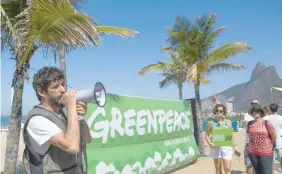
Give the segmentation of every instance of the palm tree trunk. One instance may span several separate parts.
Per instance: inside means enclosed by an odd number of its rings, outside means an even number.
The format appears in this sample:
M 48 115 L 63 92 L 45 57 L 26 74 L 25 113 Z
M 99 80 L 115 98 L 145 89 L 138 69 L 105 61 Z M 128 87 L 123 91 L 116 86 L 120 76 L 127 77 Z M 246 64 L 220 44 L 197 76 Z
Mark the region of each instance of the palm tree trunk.
M 16 165 L 18 157 L 18 152 L 20 133 L 21 128 L 22 110 L 22 100 L 24 84 L 24 69 L 23 67 L 21 68 L 17 68 L 14 73 L 13 82 L 14 91 L 13 96 L 11 110 L 11 114 L 9 120 L 9 126 L 7 136 L 6 148 L 5 163 L 4 173 L 7 174 L 15 174 L 16 172 Z
M 65 50 L 63 46 L 62 47 L 61 45 L 59 54 L 60 62 L 60 69 L 63 70 L 65 78 L 65 88 L 67 91 L 67 82 L 66 71 L 66 67 L 65 54 Z
M 179 96 L 179 100 L 182 100 L 183 98 L 183 85 L 182 84 L 178 84 Z
M 198 146 L 200 151 L 200 155 L 202 156 L 205 155 L 205 150 L 204 137 L 201 131 L 202 129 L 202 121 L 203 117 L 202 116 L 202 112 L 200 96 L 200 84 L 199 79 L 195 84 L 194 86 L 195 90 L 195 99 L 196 97 L 195 102 L 196 106 L 197 120 L 197 128 L 198 126 L 197 134 L 197 138 Z
M 24 85 L 25 75 L 25 68 L 30 66 L 29 65 L 30 59 L 38 48 L 39 47 L 33 46 L 29 54 L 28 55 L 27 62 L 26 66 L 18 67 L 21 59 L 17 55 L 16 62 L 16 66 L 17 68 L 14 73 L 13 78 L 12 84 L 14 89 L 13 94 L 11 110 L 11 113 L 9 119 L 9 126 L 7 136 L 5 161 L 4 174 L 15 174 L 16 172 L 16 168 L 18 156 L 18 151 L 20 135 L 21 130 L 22 110 L 22 102 Z

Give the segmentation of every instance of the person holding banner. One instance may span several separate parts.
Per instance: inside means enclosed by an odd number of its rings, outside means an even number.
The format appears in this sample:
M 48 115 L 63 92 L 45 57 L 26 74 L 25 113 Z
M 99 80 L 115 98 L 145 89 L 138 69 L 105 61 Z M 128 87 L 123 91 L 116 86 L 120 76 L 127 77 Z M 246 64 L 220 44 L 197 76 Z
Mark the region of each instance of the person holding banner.
M 254 120 L 249 122 L 247 126 L 247 132 L 249 136 L 248 150 L 248 154 L 254 170 L 255 170 L 256 174 L 272 174 L 272 169 L 273 155 L 275 146 L 274 146 L 277 138 L 273 124 L 269 121 L 268 121 L 261 118 L 265 115 L 265 111 L 261 105 L 258 104 L 253 106 L 251 110 L 251 114 L 254 118 Z
M 210 153 L 211 156 L 214 160 L 215 168 L 216 170 L 216 174 L 221 174 L 222 162 L 225 174 L 231 174 L 231 165 L 233 153 L 232 145 L 237 155 L 239 153 L 237 149 L 236 144 L 235 137 L 234 139 L 232 125 L 230 120 L 223 117 L 227 114 L 227 109 L 224 105 L 220 104 L 218 104 L 214 107 L 213 112 L 216 116 L 213 120 L 208 123 L 205 137 L 207 142 L 211 148 Z

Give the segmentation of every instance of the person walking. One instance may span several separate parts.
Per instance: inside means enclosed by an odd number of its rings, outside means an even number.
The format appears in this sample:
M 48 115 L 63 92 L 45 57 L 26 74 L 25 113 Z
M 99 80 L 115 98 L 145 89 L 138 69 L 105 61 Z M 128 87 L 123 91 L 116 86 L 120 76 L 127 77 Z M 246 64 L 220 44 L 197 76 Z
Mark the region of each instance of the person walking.
M 270 114 L 262 119 L 270 121 L 273 125 L 275 129 L 275 132 L 277 136 L 274 153 L 273 164 L 273 174 L 274 172 L 275 166 L 275 162 L 279 162 L 280 164 L 281 170 L 282 168 L 282 116 L 277 114 L 279 107 L 277 103 L 272 103 L 269 105 L 270 113 Z
M 270 109 L 268 105 L 264 105 L 266 106 L 263 106 L 263 108 L 265 111 L 264 117 L 268 116 L 269 114 L 270 116 L 271 111 L 270 113 Z
M 248 151 L 249 136 L 246 130 L 246 139 L 244 151 L 244 164 L 245 162 L 246 170 L 247 174 L 253 174 L 253 167 L 251 162 L 249 158 Z M 254 120 L 254 119 L 251 113 L 250 114 L 251 109 L 254 105 L 259 104 L 259 101 L 256 99 L 255 99 L 251 101 L 248 111 L 245 115 L 244 113 L 244 118 L 243 123 L 247 128 L 248 122 L 249 122 L 253 120 Z
M 248 154 L 254 170 L 255 170 L 256 174 L 272 174 L 272 170 L 273 154 L 274 151 L 273 146 L 276 140 L 276 136 L 274 127 L 273 126 L 269 121 L 261 119 L 264 116 L 265 112 L 262 106 L 258 104 L 257 104 L 252 107 L 250 112 L 254 118 L 254 120 L 249 122 L 247 126 L 247 132 L 249 136 L 248 150 Z
M 218 104 L 213 108 L 213 113 L 216 115 L 214 119 L 208 123 L 206 131 L 205 139 L 211 148 L 211 158 L 213 158 L 216 171 L 216 174 L 220 174 L 222 173 L 221 169 L 223 163 L 223 166 L 225 174 L 231 174 L 231 164 L 232 160 L 233 152 L 232 146 L 221 146 L 217 147 L 211 140 L 214 131 L 220 129 L 232 129 L 232 125 L 230 120 L 223 117 L 227 114 L 227 109 L 224 105 L 220 104 Z M 237 149 L 236 142 L 234 136 L 233 137 L 233 146 L 237 153 Z
M 23 160 L 23 166 L 27 174 L 45 174 L 50 173 L 73 174 L 83 174 L 87 173 L 87 167 L 85 168 L 83 161 L 87 163 L 85 153 L 85 144 L 92 141 L 89 128 L 83 119 L 79 120 L 77 115 L 85 115 L 87 107 L 85 103 L 77 101 L 75 95 L 77 91 L 75 88 L 70 91 L 66 91 L 65 87 L 65 79 L 63 71 L 55 67 L 43 67 L 34 75 L 33 82 L 33 87 L 40 103 L 34 106 L 32 110 L 29 113 L 23 129 L 23 134 L 25 145 Z M 81 159 L 83 155 L 85 158 Z

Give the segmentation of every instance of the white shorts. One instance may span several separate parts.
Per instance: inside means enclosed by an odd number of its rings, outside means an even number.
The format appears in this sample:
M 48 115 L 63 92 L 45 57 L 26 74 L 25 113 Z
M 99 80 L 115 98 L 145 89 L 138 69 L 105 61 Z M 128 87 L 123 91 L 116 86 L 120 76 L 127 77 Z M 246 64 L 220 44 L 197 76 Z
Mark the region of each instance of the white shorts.
M 211 158 L 215 159 L 219 159 L 221 158 L 227 160 L 232 160 L 233 151 L 232 147 L 226 146 L 222 146 L 224 147 L 215 147 L 210 149 L 210 154 Z

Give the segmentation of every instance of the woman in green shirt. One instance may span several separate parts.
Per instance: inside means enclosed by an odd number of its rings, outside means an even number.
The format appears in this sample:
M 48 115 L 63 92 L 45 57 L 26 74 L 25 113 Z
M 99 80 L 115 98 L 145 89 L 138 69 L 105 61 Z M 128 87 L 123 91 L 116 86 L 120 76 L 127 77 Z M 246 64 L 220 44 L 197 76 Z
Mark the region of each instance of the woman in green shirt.
M 232 129 L 232 125 L 230 120 L 223 117 L 227 114 L 227 109 L 224 105 L 220 104 L 217 104 L 213 110 L 214 115 L 215 113 L 215 118 L 211 121 L 208 123 L 205 138 L 207 142 L 211 148 L 210 151 L 210 155 L 214 160 L 214 162 L 216 170 L 216 174 L 220 174 L 222 173 L 221 168 L 222 168 L 221 164 L 223 163 L 223 167 L 225 172 L 225 174 L 231 174 L 231 166 L 233 151 L 232 146 L 216 146 L 212 143 L 211 139 L 214 130 L 223 129 Z M 233 135 L 233 146 L 237 153 L 238 153 L 235 140 Z

